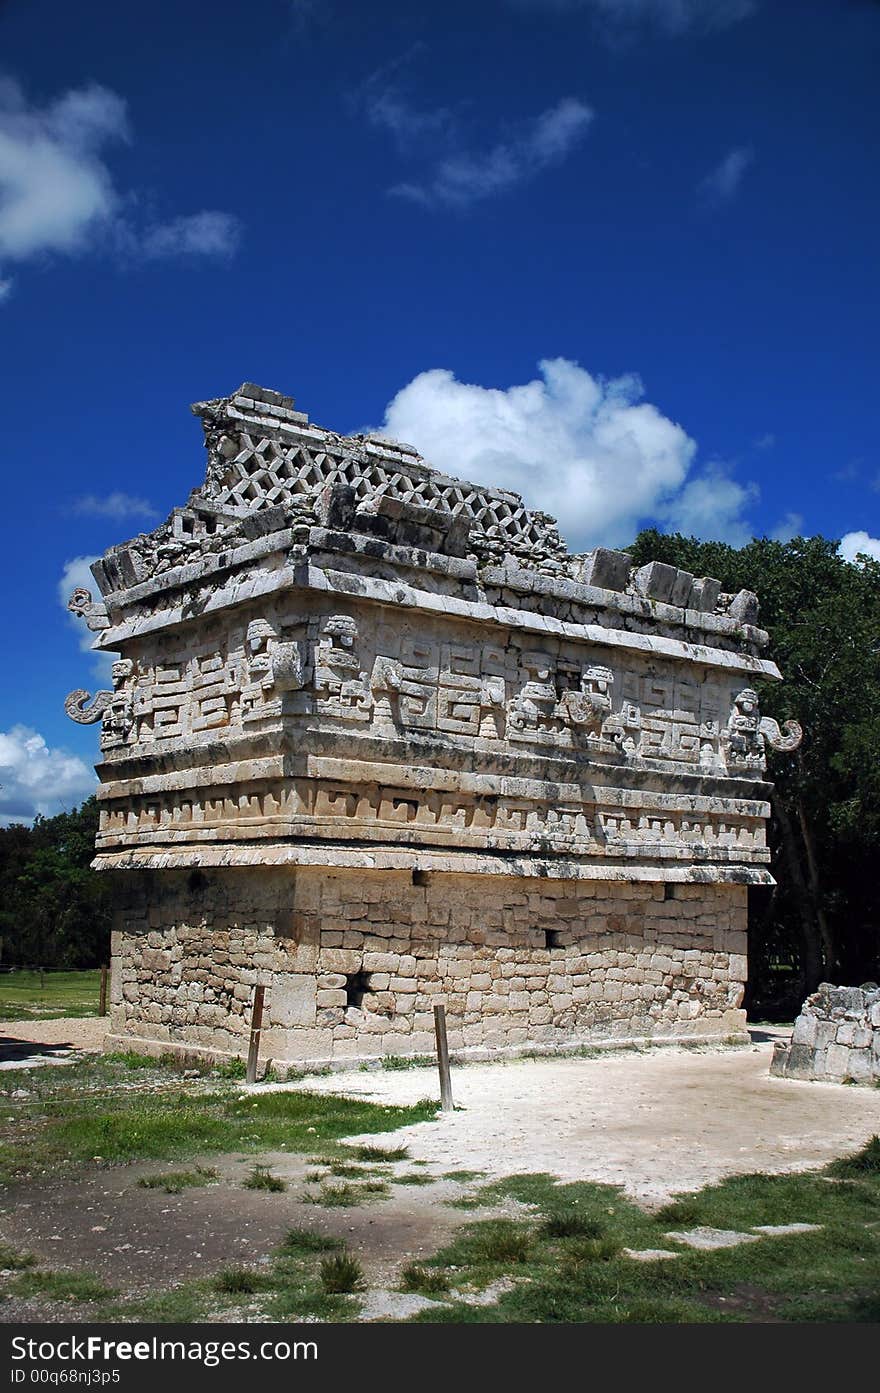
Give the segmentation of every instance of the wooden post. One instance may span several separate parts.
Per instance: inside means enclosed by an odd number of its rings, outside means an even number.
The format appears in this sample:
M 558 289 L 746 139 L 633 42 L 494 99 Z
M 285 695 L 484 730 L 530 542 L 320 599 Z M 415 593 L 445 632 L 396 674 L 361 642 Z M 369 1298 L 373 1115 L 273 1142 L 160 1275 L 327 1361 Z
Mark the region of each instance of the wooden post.
M 246 1071 L 246 1082 L 253 1085 L 256 1081 L 265 988 L 261 983 L 255 986 L 249 1047 Z
M 108 965 L 102 964 L 101 969 L 99 1007 L 99 1015 L 104 1016 L 107 1012 Z
M 452 1093 L 445 1013 L 445 1007 L 437 1004 L 434 1009 L 436 1045 L 439 1074 L 440 1078 L 441 1110 L 450 1111 L 454 1108 Z

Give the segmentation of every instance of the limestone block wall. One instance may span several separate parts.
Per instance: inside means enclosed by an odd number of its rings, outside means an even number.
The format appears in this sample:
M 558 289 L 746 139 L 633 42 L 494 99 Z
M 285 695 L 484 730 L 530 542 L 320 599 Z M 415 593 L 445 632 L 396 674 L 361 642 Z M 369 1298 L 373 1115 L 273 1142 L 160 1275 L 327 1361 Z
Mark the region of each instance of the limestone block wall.
M 746 1015 L 740 1008 L 746 974 L 746 887 L 738 886 L 317 868 L 235 868 L 204 871 L 127 872 L 119 878 L 120 903 L 113 943 L 111 1044 L 149 1049 L 242 1054 L 246 1048 L 254 985 L 261 981 L 266 989 L 262 1057 L 280 1063 L 356 1060 L 433 1050 L 433 1005 L 446 1004 L 451 1048 L 475 1054 L 582 1043 L 743 1037 Z
M 870 983 L 860 987 L 841 987 L 822 982 L 815 994 L 807 998 L 795 1024 L 790 1044 L 777 1043 L 770 1072 L 780 1077 L 835 1082 L 869 1083 L 880 1082 L 880 987 Z

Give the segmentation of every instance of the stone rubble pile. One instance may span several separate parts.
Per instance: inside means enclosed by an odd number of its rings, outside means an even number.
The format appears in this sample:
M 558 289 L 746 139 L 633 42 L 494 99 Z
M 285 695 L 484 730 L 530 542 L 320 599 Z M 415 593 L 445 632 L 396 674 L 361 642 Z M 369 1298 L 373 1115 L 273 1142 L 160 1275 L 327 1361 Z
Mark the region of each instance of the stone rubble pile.
M 870 982 L 860 987 L 842 987 L 823 982 L 814 994 L 807 998 L 796 1021 L 790 1044 L 777 1042 L 770 1070 L 776 1076 L 797 1079 L 871 1084 L 880 1081 L 880 986 Z

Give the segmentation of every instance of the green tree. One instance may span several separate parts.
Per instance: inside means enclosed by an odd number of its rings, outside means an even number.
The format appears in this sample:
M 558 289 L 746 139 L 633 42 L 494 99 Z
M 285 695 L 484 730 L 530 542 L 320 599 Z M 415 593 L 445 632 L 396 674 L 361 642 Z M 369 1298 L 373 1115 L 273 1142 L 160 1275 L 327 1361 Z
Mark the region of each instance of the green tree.
M 880 831 L 880 567 L 869 559 L 854 565 L 840 558 L 837 541 L 816 537 L 781 543 L 762 537 L 742 548 L 649 530 L 640 533 L 631 549 L 636 565 L 655 559 L 719 579 L 726 591 L 754 590 L 761 600 L 760 624 L 770 632 L 770 653 L 782 671 L 784 683 L 760 683 L 762 711 L 782 721 L 794 716 L 805 728 L 801 750 L 772 758 L 769 776 L 775 781 L 770 836 L 778 887 L 771 894 L 754 894 L 751 921 L 754 1005 L 772 1007 L 774 962 L 787 958 L 795 968 L 789 1000 L 778 1004 L 785 1011 L 821 980 L 855 983 L 880 974 L 880 895 L 875 867 Z
M 16 825 L 0 829 L 0 931 L 4 964 L 67 967 L 90 967 L 106 960 L 109 942 L 110 906 L 106 879 L 91 869 L 98 818 L 97 802 L 93 797 L 76 810 L 48 818 L 37 816 L 32 827 Z

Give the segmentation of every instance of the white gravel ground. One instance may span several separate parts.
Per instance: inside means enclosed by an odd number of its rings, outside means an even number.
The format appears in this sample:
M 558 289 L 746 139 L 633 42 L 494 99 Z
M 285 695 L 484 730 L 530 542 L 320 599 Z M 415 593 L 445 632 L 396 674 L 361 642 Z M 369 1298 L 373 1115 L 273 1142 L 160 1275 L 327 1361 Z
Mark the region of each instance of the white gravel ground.
M 770 1078 L 771 1040 L 750 1047 L 700 1052 L 670 1049 L 587 1058 L 534 1059 L 465 1066 L 453 1070 L 454 1112 L 406 1130 L 406 1141 L 412 1158 L 427 1162 L 434 1173 L 460 1169 L 482 1170 L 492 1177 L 529 1172 L 549 1172 L 565 1180 L 587 1179 L 618 1184 L 634 1199 L 650 1207 L 738 1172 L 780 1173 L 815 1168 L 861 1147 L 880 1127 L 880 1089 Z M 407 1103 L 438 1095 L 437 1076 L 432 1069 L 343 1073 L 316 1077 L 290 1086 L 360 1096 L 382 1103 Z M 387 1136 L 388 1145 L 400 1144 L 399 1132 Z

